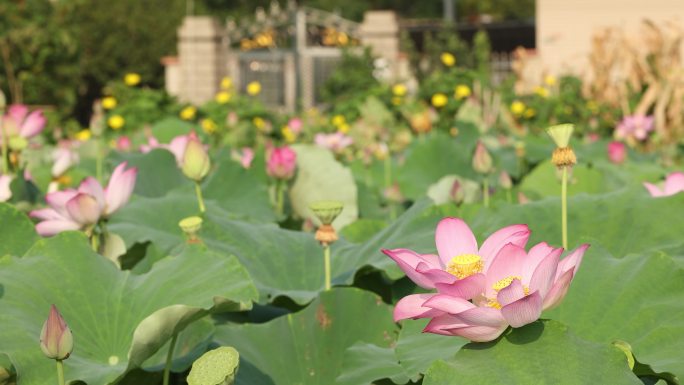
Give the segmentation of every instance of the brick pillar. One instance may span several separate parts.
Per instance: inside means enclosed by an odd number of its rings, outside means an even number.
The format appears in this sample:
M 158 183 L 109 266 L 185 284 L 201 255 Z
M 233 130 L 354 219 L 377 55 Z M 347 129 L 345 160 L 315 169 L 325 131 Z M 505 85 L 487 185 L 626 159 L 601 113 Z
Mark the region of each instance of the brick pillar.
M 225 71 L 224 57 L 222 44 L 223 30 L 214 18 L 206 16 L 186 16 L 178 32 L 178 49 L 180 72 L 180 79 L 179 96 L 181 100 L 196 104 L 200 104 L 212 99 L 218 90 L 220 81 Z
M 368 11 L 364 14 L 364 18 L 359 28 L 360 39 L 362 44 L 370 47 L 374 56 L 383 58 L 387 61 L 390 71 L 390 78 L 396 78 L 399 72 L 400 36 L 400 31 L 397 16 L 394 11 Z

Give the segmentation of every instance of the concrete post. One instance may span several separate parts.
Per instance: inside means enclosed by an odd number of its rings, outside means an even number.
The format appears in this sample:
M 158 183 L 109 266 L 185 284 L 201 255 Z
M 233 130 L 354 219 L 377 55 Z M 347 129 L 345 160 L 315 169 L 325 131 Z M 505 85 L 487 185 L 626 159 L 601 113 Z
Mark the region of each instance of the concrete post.
M 385 59 L 389 66 L 391 80 L 398 76 L 399 65 L 398 64 L 400 49 L 400 31 L 397 16 L 394 11 L 369 11 L 364 14 L 364 18 L 359 28 L 360 41 L 363 45 L 371 47 L 371 52 L 376 56 Z
M 225 72 L 224 55 L 222 44 L 223 30 L 214 18 L 206 16 L 186 16 L 178 32 L 178 48 L 180 71 L 180 99 L 195 104 L 200 104 L 212 99 L 218 90 L 219 84 Z

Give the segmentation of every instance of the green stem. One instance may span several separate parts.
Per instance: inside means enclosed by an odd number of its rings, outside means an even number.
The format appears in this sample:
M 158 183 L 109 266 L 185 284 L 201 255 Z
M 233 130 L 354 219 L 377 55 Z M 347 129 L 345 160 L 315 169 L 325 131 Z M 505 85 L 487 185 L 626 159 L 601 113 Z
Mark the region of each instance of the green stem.
M 91 246 L 96 253 L 98 253 L 99 247 L 99 235 L 95 230 L 93 227 L 93 229 L 90 236 L 90 240 Z
M 487 177 L 483 180 L 483 203 L 485 208 L 489 208 L 489 181 Z
M 324 254 L 325 276 L 325 290 L 327 291 L 331 289 L 331 272 L 330 251 L 330 247 L 331 246 L 328 245 L 324 246 Z
M 199 207 L 200 213 L 203 214 L 206 210 L 203 198 L 200 184 L 196 180 L 195 184 L 195 188 Z
M 163 374 L 163 385 L 167 385 L 169 384 L 171 364 L 172 364 L 175 347 L 179 333 L 175 333 L 172 338 L 170 344 L 169 349 L 167 355 L 166 362 Z
M 63 361 L 58 359 L 59 360 L 56 360 L 57 369 L 57 373 L 58 385 L 65 385 L 64 372 Z
M 562 245 L 565 250 L 569 249 L 568 248 L 567 219 L 567 194 L 568 172 L 568 167 L 562 167 L 562 188 L 561 195 L 562 203 L 561 211 L 562 229 Z
M 2 165 L 3 175 L 9 175 L 8 150 L 8 139 L 6 135 L 5 128 L 2 117 L 4 114 L 4 109 L 0 111 L 0 131 L 2 131 Z
M 102 138 L 98 136 L 96 142 L 97 149 L 96 164 L 96 178 L 100 184 L 104 184 L 103 179 L 103 157 L 104 159 L 102 144 Z
M 392 177 L 391 175 L 392 169 L 391 171 L 392 161 L 391 156 L 388 154 L 384 161 L 384 171 L 385 187 L 389 188 L 391 185 L 391 181 Z
M 507 189 L 506 192 L 507 201 L 508 203 L 512 203 L 512 196 L 511 189 Z
M 283 215 L 284 211 L 284 195 L 285 187 L 283 182 L 279 180 L 279 181 L 276 182 L 276 212 L 278 216 L 279 216 Z

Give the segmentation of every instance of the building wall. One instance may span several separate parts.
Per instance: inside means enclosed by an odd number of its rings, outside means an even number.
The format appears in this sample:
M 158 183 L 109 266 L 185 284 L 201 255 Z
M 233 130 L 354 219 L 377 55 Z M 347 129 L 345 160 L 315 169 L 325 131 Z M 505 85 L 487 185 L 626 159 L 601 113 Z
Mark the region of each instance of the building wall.
M 625 29 L 627 33 L 637 35 L 643 19 L 649 19 L 655 22 L 675 21 L 684 28 L 684 0 L 536 0 L 536 34 L 538 55 L 545 70 L 551 73 L 571 72 L 577 74 L 582 74 L 587 62 L 588 53 L 590 52 L 592 35 L 601 28 L 610 27 L 620 27 Z

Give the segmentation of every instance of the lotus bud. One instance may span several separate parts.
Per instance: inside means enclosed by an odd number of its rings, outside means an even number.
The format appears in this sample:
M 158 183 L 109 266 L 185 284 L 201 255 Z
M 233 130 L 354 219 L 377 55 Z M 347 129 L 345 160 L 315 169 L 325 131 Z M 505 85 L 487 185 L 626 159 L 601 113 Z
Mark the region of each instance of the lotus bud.
M 617 164 L 622 164 L 626 160 L 627 152 L 625 144 L 617 141 L 613 141 L 608 144 L 607 150 L 609 159 L 612 163 Z
M 294 175 L 296 168 L 296 164 L 297 156 L 295 152 L 287 146 L 273 148 L 270 152 L 266 167 L 267 167 L 267 174 L 275 179 L 286 180 L 291 179 Z
M 552 155 L 552 163 L 559 168 L 573 166 L 577 161 L 575 153 L 569 146 L 570 139 L 574 130 L 574 125 L 570 124 L 562 124 L 547 128 L 547 132 L 557 146 Z
M 210 159 L 202 144 L 195 135 L 189 135 L 187 144 L 183 155 L 182 170 L 185 176 L 197 182 L 201 181 L 209 172 L 211 165 Z
M 489 174 L 492 170 L 493 162 L 491 156 L 486 148 L 482 142 L 478 141 L 473 158 L 472 165 L 475 171 L 481 174 Z
M 463 187 L 458 179 L 454 180 L 454 181 L 450 190 L 449 196 L 452 201 L 458 205 L 462 204 L 464 202 L 465 198 L 465 192 L 463 188 Z
M 502 171 L 499 176 L 499 184 L 503 189 L 510 190 L 512 187 L 512 181 L 509 174 L 505 171 Z
M 179 226 L 187 237 L 187 243 L 201 243 L 197 235 L 201 229 L 203 221 L 201 217 L 197 216 L 193 216 L 182 219 L 179 223 Z
M 55 306 L 51 305 L 49 316 L 42 328 L 40 339 L 40 343 L 41 349 L 45 355 L 49 358 L 57 360 L 63 360 L 69 357 L 73 349 L 73 337 L 71 331 Z

